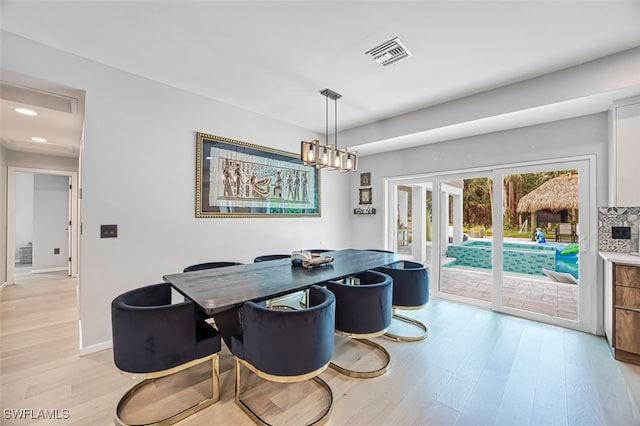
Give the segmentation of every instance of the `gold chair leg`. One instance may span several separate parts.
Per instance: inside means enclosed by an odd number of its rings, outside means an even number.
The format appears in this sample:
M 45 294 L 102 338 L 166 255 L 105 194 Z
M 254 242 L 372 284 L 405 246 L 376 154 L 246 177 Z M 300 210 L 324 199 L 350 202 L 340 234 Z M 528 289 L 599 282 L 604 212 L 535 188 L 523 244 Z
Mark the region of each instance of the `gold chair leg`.
M 270 425 L 256 413 L 241 399 L 241 368 L 242 364 L 239 358 L 234 357 L 235 363 L 235 402 L 257 425 L 270 426 Z M 316 383 L 326 392 L 329 398 L 329 402 L 327 407 L 320 417 L 316 420 L 309 424 L 309 426 L 319 426 L 326 423 L 333 408 L 333 395 L 330 387 L 325 381 L 316 376 L 310 379 Z
M 135 385 L 125 393 L 116 405 L 114 416 L 114 421 L 116 425 L 125 426 L 165 426 L 173 424 L 211 405 L 215 402 L 219 401 L 220 397 L 219 372 L 219 357 L 217 353 L 210 356 L 205 357 L 172 369 L 168 370 L 166 376 L 159 373 L 148 375 L 146 379 Z M 180 373 L 190 368 L 211 360 L 212 376 L 212 397 L 200 401 L 194 405 L 163 419 L 146 423 L 129 423 L 122 419 L 122 412 L 130 399 L 140 391 L 158 379 Z
M 369 371 L 360 371 L 352 370 L 334 363 L 330 362 L 329 366 L 340 373 L 349 377 L 356 378 L 372 378 L 380 376 L 389 370 L 390 366 L 390 354 L 384 347 L 368 339 L 364 339 L 352 338 L 353 341 L 367 345 L 383 353 L 385 360 L 385 365 L 378 369 Z
M 428 335 L 428 327 L 421 322 L 412 318 L 402 315 L 398 314 L 394 312 L 393 317 L 401 321 L 414 325 L 418 327 L 424 332 L 419 335 L 415 336 L 402 336 L 387 332 L 383 335 L 390 339 L 400 342 L 414 342 L 421 341 L 426 339 Z
M 290 310 L 299 310 L 296 308 L 291 306 L 285 305 L 274 305 L 268 304 L 268 308 L 271 309 Z
M 301 308 L 308 308 L 308 304 L 309 302 L 308 297 L 309 291 L 307 288 L 303 293 L 299 302 Z
M 268 309 L 273 309 L 292 310 L 299 310 L 295 307 L 287 305 L 275 304 L 279 301 L 291 296 L 282 296 L 284 297 L 280 297 L 273 299 L 267 300 L 266 305 Z

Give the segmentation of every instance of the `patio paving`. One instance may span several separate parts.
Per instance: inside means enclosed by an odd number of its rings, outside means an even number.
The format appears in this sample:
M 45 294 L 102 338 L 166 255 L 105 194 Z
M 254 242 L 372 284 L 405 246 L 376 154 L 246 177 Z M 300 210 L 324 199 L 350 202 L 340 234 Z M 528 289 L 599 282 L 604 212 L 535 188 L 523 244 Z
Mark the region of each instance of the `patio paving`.
M 504 272 L 503 279 L 503 304 L 509 307 L 571 320 L 577 320 L 578 306 L 578 285 L 559 283 L 550 280 L 545 276 L 534 276 Z M 487 301 L 491 301 L 492 281 L 491 271 L 477 268 L 463 267 L 442 267 L 440 275 L 440 292 Z M 411 245 L 399 247 L 399 253 L 409 258 L 411 257 Z M 427 251 L 429 259 L 431 250 Z
M 578 295 L 578 286 L 571 284 L 557 283 L 541 277 L 518 276 L 505 273 L 503 277 L 503 302 L 505 306 L 577 321 Z M 443 292 L 491 302 L 492 280 L 491 273 L 487 271 L 466 269 L 456 267 L 450 268 L 442 267 L 440 277 L 440 291 Z

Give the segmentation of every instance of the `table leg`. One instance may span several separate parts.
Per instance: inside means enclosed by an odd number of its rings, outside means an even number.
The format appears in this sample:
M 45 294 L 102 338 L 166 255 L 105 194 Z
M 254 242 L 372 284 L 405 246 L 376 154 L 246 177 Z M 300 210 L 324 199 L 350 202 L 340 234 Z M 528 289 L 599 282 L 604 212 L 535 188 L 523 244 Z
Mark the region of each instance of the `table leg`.
M 216 325 L 224 341 L 229 349 L 231 348 L 231 337 L 235 334 L 242 332 L 239 316 L 239 308 L 233 308 L 228 310 L 216 313 L 213 316 Z

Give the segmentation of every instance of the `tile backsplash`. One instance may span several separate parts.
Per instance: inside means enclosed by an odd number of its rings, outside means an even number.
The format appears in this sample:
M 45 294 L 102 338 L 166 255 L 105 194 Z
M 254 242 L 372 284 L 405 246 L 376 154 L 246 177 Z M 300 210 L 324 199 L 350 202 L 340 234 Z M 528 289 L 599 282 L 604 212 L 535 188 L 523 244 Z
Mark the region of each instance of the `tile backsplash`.
M 622 253 L 637 252 L 639 243 L 640 207 L 602 207 L 598 209 L 598 231 L 599 251 L 614 252 Z M 612 227 L 627 226 L 631 228 L 631 239 L 617 239 L 612 237 Z

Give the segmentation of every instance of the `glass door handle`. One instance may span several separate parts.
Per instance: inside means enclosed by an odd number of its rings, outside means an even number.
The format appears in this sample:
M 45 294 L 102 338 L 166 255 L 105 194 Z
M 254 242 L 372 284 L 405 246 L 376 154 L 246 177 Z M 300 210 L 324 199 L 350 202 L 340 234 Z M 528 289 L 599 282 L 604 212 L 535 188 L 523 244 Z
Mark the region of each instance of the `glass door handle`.
M 584 237 L 579 237 L 579 247 L 580 253 L 588 254 L 588 240 L 586 236 L 582 236 Z

